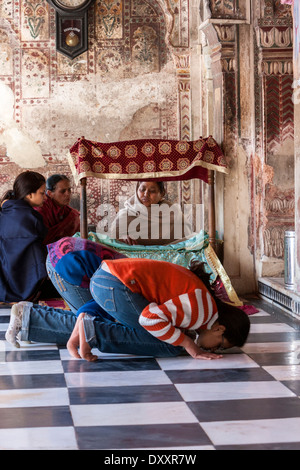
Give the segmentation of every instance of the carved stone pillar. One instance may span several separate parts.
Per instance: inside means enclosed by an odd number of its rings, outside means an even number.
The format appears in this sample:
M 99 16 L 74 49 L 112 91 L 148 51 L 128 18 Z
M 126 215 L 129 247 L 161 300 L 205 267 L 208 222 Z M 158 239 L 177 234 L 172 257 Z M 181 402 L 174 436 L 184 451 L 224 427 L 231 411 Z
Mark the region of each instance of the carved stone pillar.
M 247 226 L 241 218 L 243 210 L 243 200 L 247 198 L 247 181 L 244 181 L 243 171 L 244 171 L 243 163 L 239 156 L 239 41 L 240 27 L 248 28 L 250 15 L 249 2 L 239 1 L 210 1 L 202 0 L 200 4 L 201 30 L 204 36 L 205 47 L 203 47 L 209 65 L 212 84 L 211 103 L 208 113 L 208 122 L 211 126 L 208 131 L 221 144 L 230 168 L 230 174 L 226 177 L 216 174 L 216 226 L 220 236 L 224 239 L 224 262 L 225 268 L 236 288 L 240 291 L 251 288 L 253 273 L 248 274 L 249 260 L 242 246 L 247 238 Z M 247 277 L 248 285 L 243 281 Z
M 257 222 L 256 233 L 258 249 L 256 254 L 260 256 L 261 267 L 260 276 L 279 276 L 283 274 L 284 244 L 284 231 L 294 229 L 294 107 L 292 98 L 293 70 L 292 58 L 293 42 L 292 21 L 290 7 L 282 6 L 279 0 L 266 0 L 260 16 L 256 21 L 257 61 L 257 86 L 255 91 L 256 109 L 256 164 L 254 168 L 254 176 L 256 183 L 255 208 L 257 212 Z
M 295 221 L 296 243 L 296 290 L 299 295 L 300 291 L 300 62 L 299 45 L 300 7 L 299 2 L 294 2 L 293 15 L 294 24 L 293 22 L 294 38 L 294 80 L 293 85 L 294 91 L 295 131 L 295 161 L 294 159 L 295 167 Z

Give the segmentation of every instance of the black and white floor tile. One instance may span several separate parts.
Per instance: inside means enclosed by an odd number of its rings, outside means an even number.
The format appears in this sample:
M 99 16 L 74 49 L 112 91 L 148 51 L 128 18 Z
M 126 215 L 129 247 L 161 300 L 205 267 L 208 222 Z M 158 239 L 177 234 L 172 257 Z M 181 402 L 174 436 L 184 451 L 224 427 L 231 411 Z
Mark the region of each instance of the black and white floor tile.
M 5 341 L 4 336 L 9 320 L 9 308 L 0 308 L 0 450 L 121 450 L 126 451 L 139 449 L 189 452 L 199 450 L 251 450 L 257 449 L 300 450 L 300 330 L 299 321 L 292 319 L 268 304 L 256 301 L 260 311 L 251 316 L 251 329 L 248 343 L 241 349 L 228 351 L 221 360 L 209 361 L 198 361 L 186 356 L 173 359 L 99 354 L 99 362 L 91 363 L 71 358 L 65 348 L 44 344 L 24 344 L 21 349 L 15 349 Z

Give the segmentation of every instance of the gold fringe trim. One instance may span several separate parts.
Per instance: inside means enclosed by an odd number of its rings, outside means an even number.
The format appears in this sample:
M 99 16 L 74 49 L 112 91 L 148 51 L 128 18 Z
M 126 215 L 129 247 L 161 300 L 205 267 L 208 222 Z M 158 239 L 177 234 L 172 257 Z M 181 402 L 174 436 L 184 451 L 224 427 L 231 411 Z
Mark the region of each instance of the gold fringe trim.
M 239 299 L 224 268 L 222 264 L 210 244 L 208 247 L 204 249 L 205 256 L 211 268 L 215 273 L 219 275 L 223 283 L 230 301 L 236 306 L 243 306 L 243 302 Z

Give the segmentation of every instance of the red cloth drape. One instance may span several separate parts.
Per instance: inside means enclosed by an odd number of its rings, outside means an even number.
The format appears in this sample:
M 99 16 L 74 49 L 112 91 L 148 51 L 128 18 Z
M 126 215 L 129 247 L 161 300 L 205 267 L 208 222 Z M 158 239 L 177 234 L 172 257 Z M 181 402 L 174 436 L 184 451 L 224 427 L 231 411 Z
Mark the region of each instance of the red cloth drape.
M 54 200 L 47 196 L 46 199 L 41 207 L 37 207 L 36 210 L 42 215 L 44 224 L 48 230 L 47 234 L 44 240 L 45 245 L 52 243 L 64 237 L 73 236 L 76 232 L 80 230 L 80 215 L 78 211 L 73 208 L 69 206 L 59 206 Z
M 83 138 L 78 139 L 69 151 L 69 161 L 76 182 L 84 177 L 94 177 L 113 180 L 113 179 L 138 180 L 144 179 L 151 180 L 183 180 L 198 178 L 206 182 L 208 181 L 208 170 L 214 170 L 227 173 L 227 166 L 225 157 L 220 147 L 211 136 L 207 138 L 201 138 L 195 141 L 187 141 L 152 139 L 146 139 L 108 143 L 90 141 Z

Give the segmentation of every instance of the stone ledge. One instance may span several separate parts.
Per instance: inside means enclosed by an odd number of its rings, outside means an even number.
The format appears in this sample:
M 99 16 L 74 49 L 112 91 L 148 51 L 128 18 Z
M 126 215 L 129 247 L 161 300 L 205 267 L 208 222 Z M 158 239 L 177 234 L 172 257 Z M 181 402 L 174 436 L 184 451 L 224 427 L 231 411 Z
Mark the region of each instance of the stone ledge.
M 283 278 L 265 277 L 258 279 L 258 292 L 260 296 L 276 305 L 281 307 L 287 312 L 296 318 L 300 318 L 300 294 L 296 292 L 285 287 Z

